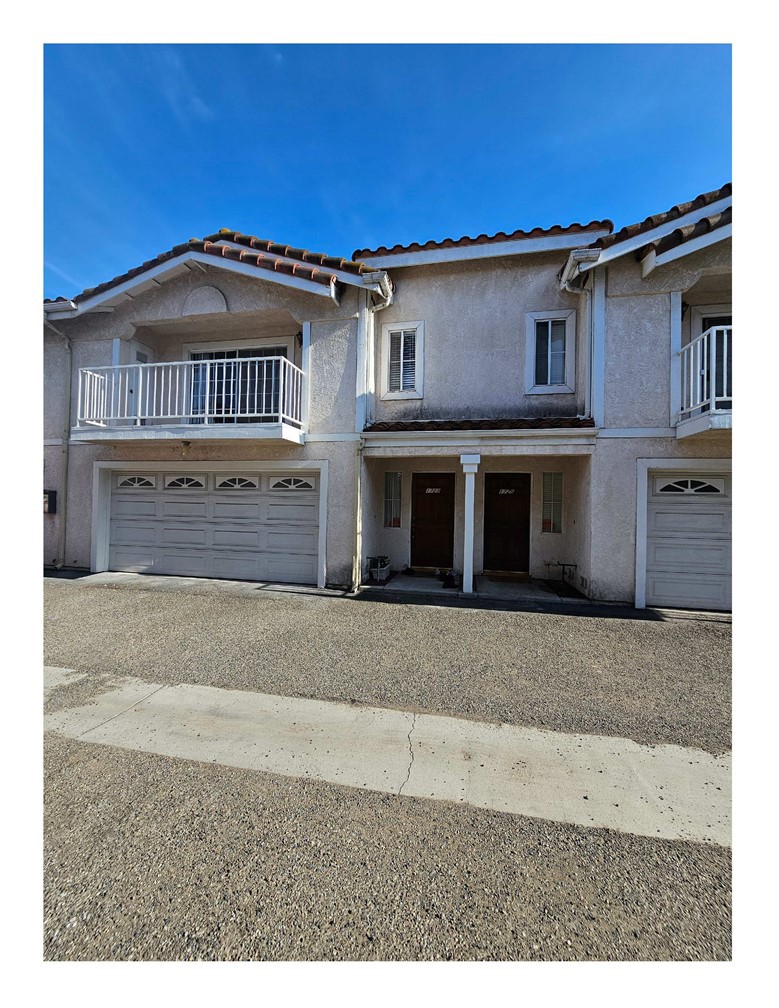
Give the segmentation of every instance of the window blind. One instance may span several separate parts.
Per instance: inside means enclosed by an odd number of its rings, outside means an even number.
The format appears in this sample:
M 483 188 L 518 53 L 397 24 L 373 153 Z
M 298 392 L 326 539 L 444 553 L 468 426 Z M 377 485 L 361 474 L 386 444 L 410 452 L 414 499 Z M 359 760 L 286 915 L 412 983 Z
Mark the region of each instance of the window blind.
M 562 524 L 562 484 L 563 478 L 562 473 L 543 472 L 543 481 L 542 524 L 542 532 L 561 532 Z
M 401 472 L 385 472 L 384 513 L 384 528 L 399 528 L 401 523 Z
M 416 329 L 411 329 L 390 331 L 389 392 L 414 390 L 416 381 Z

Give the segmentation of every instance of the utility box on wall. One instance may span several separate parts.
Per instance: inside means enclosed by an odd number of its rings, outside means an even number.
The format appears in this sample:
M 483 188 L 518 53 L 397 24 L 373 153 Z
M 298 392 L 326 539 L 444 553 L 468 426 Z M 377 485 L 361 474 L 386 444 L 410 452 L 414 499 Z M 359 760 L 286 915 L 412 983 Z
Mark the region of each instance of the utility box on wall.
M 43 508 L 44 514 L 52 514 L 56 513 L 56 506 L 57 492 L 53 490 L 44 490 L 43 495 Z

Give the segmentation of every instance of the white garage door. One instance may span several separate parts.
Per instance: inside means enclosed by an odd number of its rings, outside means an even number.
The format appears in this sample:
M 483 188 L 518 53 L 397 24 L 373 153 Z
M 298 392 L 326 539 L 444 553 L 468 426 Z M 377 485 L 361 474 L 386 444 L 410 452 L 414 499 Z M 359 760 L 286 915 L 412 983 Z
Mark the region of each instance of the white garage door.
M 114 474 L 112 487 L 109 569 L 118 571 L 309 584 L 317 583 L 319 495 L 318 474 L 283 473 L 135 472 Z
M 649 481 L 646 601 L 649 606 L 726 610 L 731 609 L 731 474 L 704 475 L 689 472 L 650 474 Z

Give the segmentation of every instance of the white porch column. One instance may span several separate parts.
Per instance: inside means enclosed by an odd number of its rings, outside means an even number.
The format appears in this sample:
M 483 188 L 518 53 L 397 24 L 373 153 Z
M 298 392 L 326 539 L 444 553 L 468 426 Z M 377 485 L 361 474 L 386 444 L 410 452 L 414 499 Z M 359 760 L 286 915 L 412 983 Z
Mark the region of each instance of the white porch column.
M 480 454 L 462 454 L 460 458 L 465 476 L 464 544 L 462 589 L 463 593 L 473 593 L 473 561 L 474 539 L 475 497 L 475 477 L 480 461 Z

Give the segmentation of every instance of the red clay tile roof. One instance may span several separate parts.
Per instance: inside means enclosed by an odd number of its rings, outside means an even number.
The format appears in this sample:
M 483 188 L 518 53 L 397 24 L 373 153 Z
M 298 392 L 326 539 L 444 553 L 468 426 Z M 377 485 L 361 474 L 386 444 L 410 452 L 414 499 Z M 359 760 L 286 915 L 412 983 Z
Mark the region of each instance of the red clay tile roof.
M 241 262 L 265 270 L 287 274 L 327 286 L 337 279 L 331 271 L 338 270 L 356 275 L 372 271 L 370 267 L 354 261 L 284 245 L 226 229 L 221 230 L 202 239 L 192 238 L 186 243 L 178 245 L 117 277 L 88 289 L 71 299 L 77 303 L 101 293 L 187 252 L 196 251 L 217 257 Z M 247 246 L 240 250 L 217 244 L 224 241 Z M 46 299 L 44 303 L 49 304 L 69 300 L 59 296 L 56 300 Z M 280 258 L 281 256 L 298 261 L 292 263 Z
M 382 432 L 435 431 L 504 430 L 527 429 L 550 429 L 593 428 L 595 424 L 593 418 L 567 417 L 535 417 L 531 418 L 463 419 L 449 420 L 393 421 L 384 421 L 372 423 L 365 428 L 366 433 Z
M 644 221 L 623 227 L 620 231 L 597 240 L 588 247 L 604 249 L 685 215 L 693 210 L 703 208 L 728 196 L 732 195 L 732 183 L 728 183 L 719 189 L 699 195 L 693 200 L 673 207 L 665 212 L 648 217 Z
M 670 234 L 637 250 L 635 255 L 636 261 L 641 261 L 652 251 L 659 255 L 691 240 L 726 226 L 732 223 L 732 207 L 728 207 L 720 213 L 704 217 L 695 223 L 675 230 Z
M 459 247 L 499 243 L 513 240 L 570 234 L 585 233 L 597 230 L 613 230 L 613 222 L 609 220 L 592 221 L 588 224 L 574 223 L 566 226 L 556 225 L 546 229 L 538 227 L 530 231 L 518 230 L 508 234 L 503 232 L 490 236 L 482 234 L 475 238 L 464 236 L 458 239 L 448 238 L 441 241 L 430 240 L 423 244 L 416 242 L 406 245 L 397 244 L 390 248 L 383 245 L 375 250 L 360 249 L 353 251 L 353 259 L 363 259 L 367 257 Z

